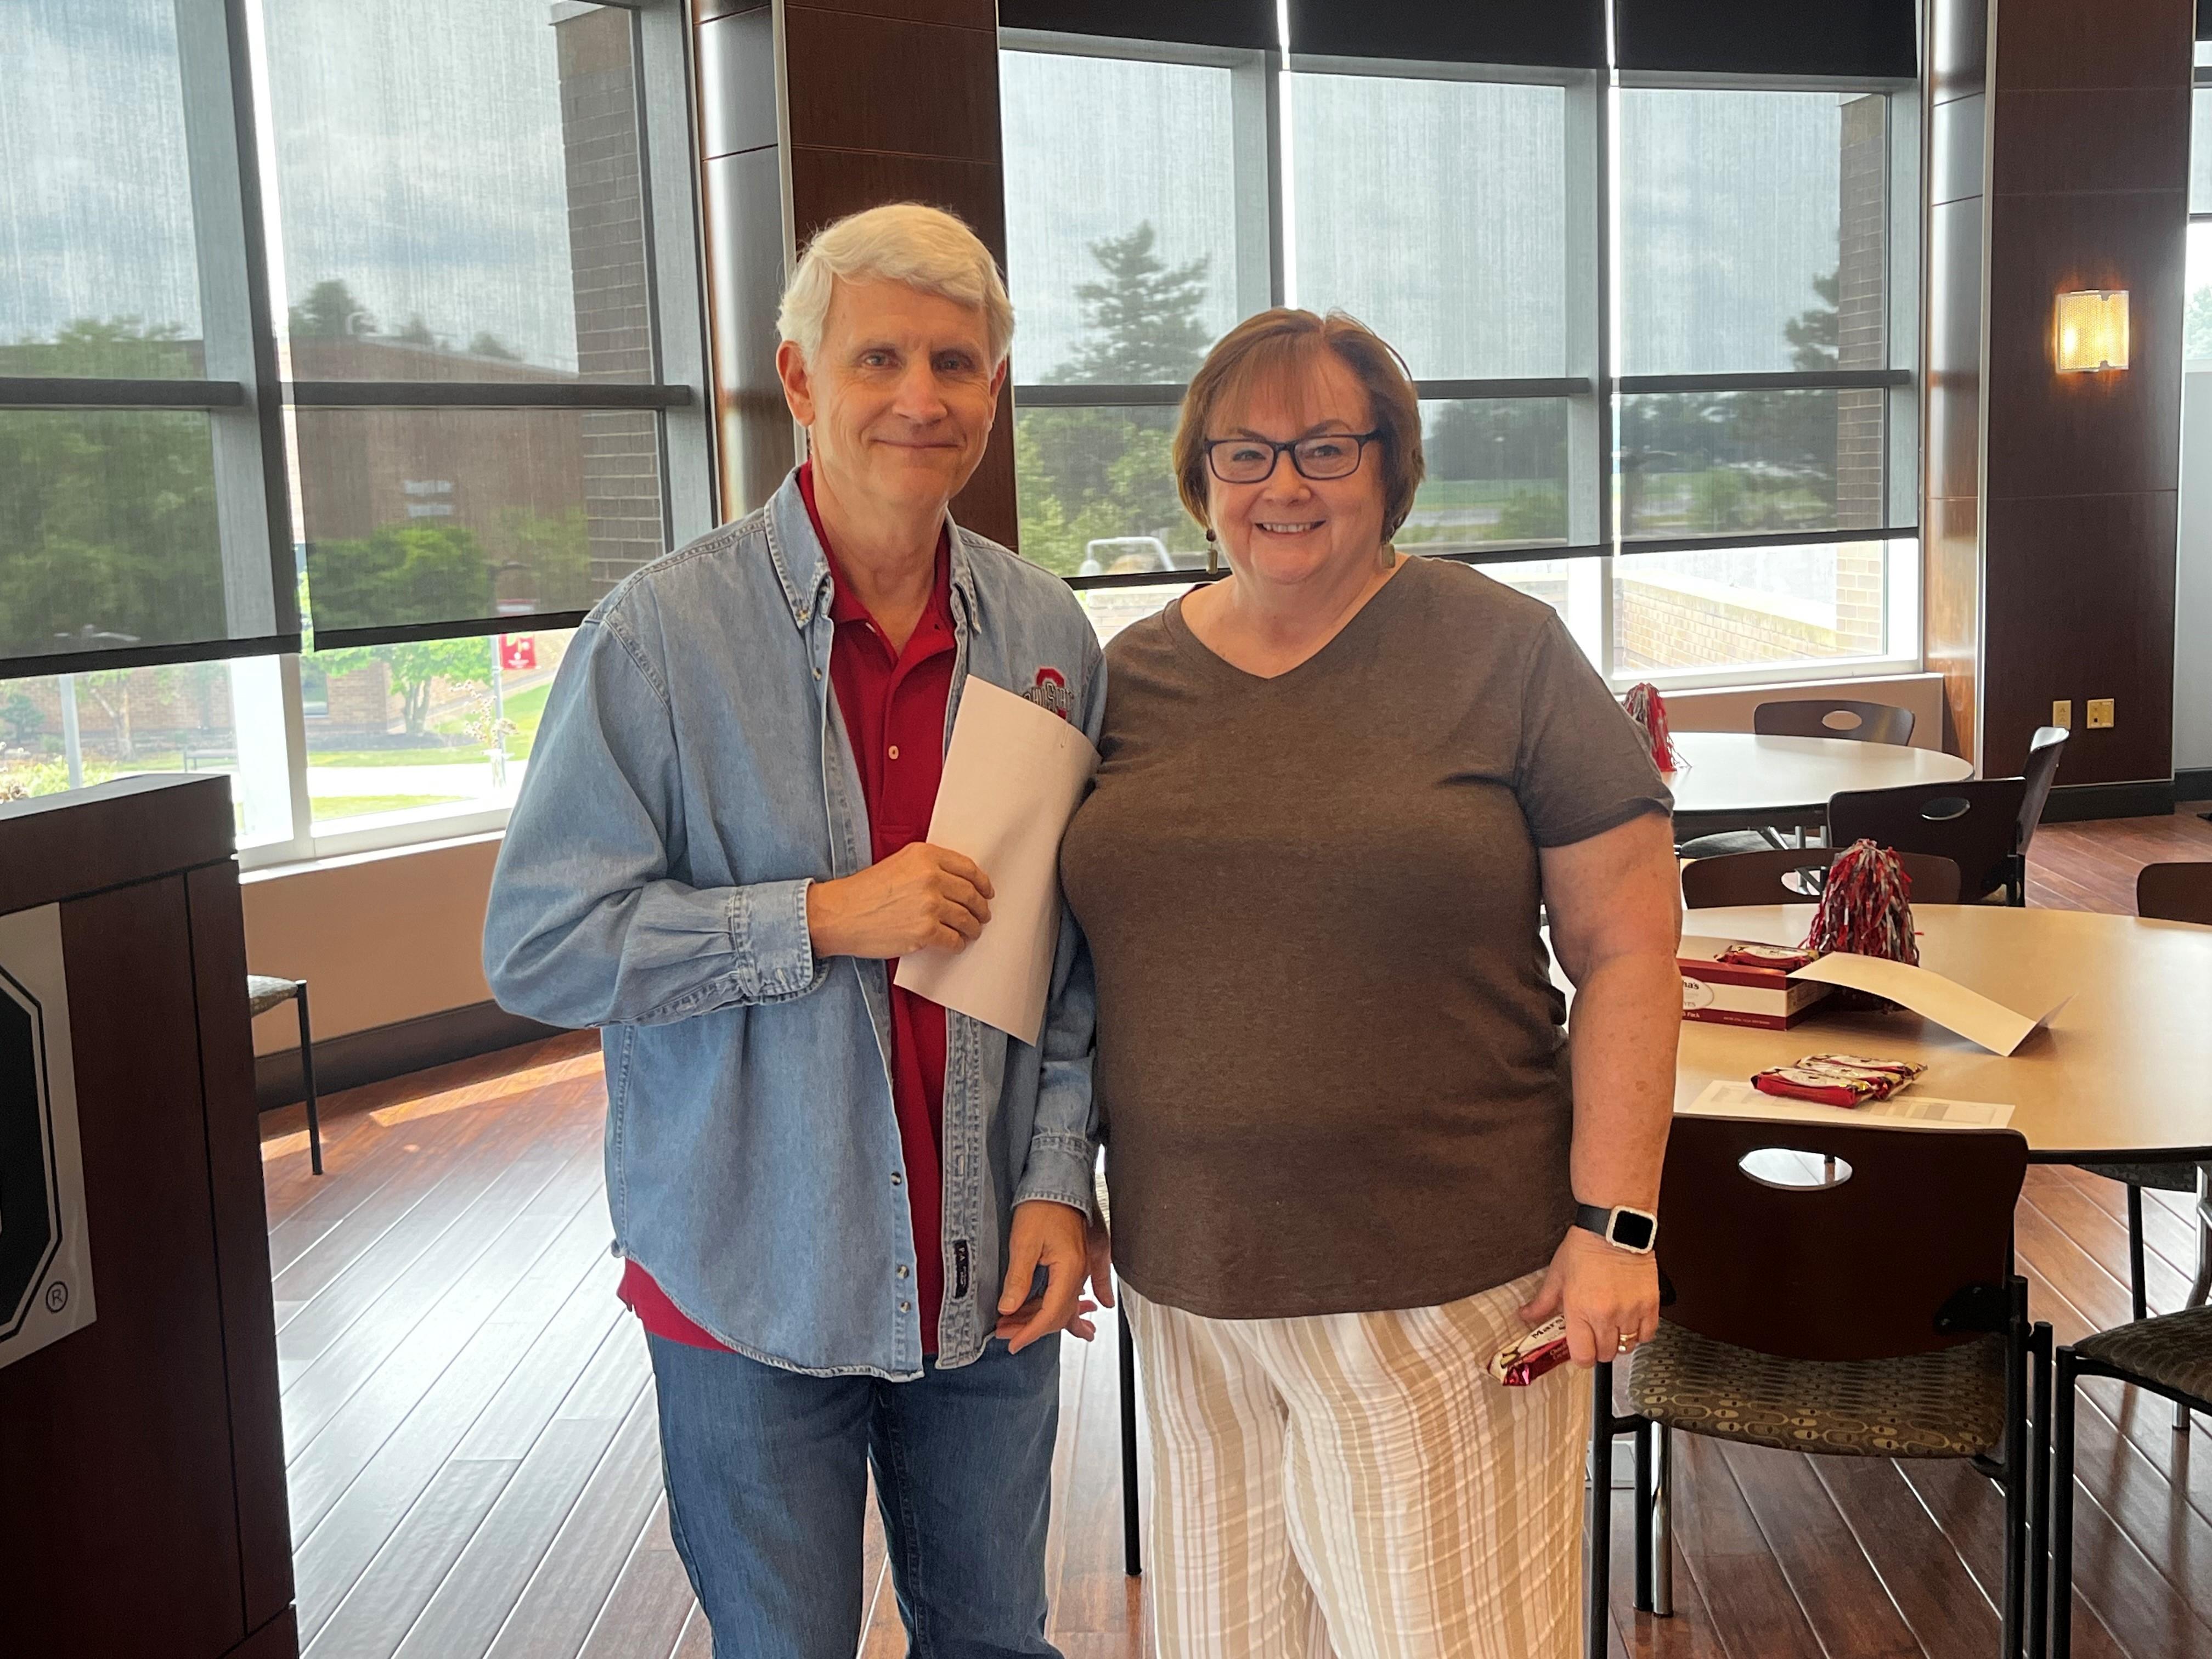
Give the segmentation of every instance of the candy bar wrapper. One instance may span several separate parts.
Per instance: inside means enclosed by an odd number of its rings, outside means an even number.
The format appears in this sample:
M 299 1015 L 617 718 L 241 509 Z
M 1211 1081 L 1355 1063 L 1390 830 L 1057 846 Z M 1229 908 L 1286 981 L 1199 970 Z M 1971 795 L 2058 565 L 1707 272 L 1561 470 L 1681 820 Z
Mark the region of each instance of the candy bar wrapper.
M 1814 959 L 1814 953 L 1800 948 L 1753 943 L 1735 943 L 1715 957 L 1718 962 L 1735 965 L 1771 969 L 1786 973 L 1805 966 Z
M 1499 1350 L 1486 1368 L 1493 1379 L 1506 1387 L 1527 1386 L 1571 1358 L 1564 1316 L 1556 1316 Z
M 1808 1055 L 1797 1063 L 1802 1067 L 1838 1071 L 1850 1073 L 1893 1079 L 1893 1090 L 1903 1088 L 1917 1079 L 1926 1069 L 1924 1064 L 1899 1060 L 1888 1060 L 1838 1054 Z
M 1855 1108 L 1887 1097 L 1891 1087 L 1863 1075 L 1803 1066 L 1771 1067 L 1754 1075 L 1751 1080 L 1756 1090 L 1771 1095 L 1844 1108 Z

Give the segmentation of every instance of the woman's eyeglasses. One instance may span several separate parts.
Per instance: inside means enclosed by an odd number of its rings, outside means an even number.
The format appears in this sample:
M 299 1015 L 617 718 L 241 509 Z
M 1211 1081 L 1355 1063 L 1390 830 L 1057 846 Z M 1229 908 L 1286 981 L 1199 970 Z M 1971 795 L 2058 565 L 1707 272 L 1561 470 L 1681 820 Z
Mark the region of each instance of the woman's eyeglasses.
M 1360 434 L 1325 434 L 1282 443 L 1249 436 L 1211 441 L 1203 445 L 1212 476 L 1224 483 L 1243 484 L 1261 483 L 1273 475 L 1279 455 L 1287 451 L 1296 471 L 1308 480 L 1329 480 L 1350 476 L 1358 469 L 1364 447 L 1383 435 L 1380 428 Z

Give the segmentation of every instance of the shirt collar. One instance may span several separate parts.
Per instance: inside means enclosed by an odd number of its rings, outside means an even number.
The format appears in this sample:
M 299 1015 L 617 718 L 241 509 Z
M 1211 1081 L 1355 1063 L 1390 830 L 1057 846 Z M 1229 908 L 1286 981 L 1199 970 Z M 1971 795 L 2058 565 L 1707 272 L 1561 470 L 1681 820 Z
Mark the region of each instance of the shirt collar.
M 800 468 L 794 467 L 768 504 L 764 521 L 771 562 L 797 627 L 805 628 L 819 610 L 836 613 L 834 568 L 822 536 L 817 531 L 800 477 Z M 939 592 L 950 595 L 946 610 L 955 626 L 975 614 L 976 605 L 973 569 L 964 538 L 948 507 L 939 547 Z

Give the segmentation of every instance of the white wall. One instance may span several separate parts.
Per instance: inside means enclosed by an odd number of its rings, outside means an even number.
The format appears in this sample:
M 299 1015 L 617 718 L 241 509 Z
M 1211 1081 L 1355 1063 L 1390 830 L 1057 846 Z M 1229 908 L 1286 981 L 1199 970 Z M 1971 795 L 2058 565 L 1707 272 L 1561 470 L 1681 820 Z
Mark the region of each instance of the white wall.
M 2173 764 L 2177 771 L 2212 767 L 2212 362 L 2191 362 L 2185 375 L 2178 544 Z
M 1751 732 L 1753 708 L 1762 702 L 1830 698 L 1883 703 L 1911 709 L 1916 719 L 1911 746 L 1935 750 L 1942 749 L 1944 725 L 1943 683 L 1941 674 L 1926 672 L 1888 677 L 1871 677 L 1817 684 L 1790 684 L 1668 692 L 1664 695 L 1671 728 L 1685 731 Z

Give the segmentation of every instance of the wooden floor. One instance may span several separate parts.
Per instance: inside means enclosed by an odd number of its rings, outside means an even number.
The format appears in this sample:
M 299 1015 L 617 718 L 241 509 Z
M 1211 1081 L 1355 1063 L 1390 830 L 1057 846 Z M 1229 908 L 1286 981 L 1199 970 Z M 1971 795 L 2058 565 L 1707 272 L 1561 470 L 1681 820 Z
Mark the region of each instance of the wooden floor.
M 598 1152 L 604 1096 L 595 1044 L 567 1037 L 326 1101 L 326 1177 L 312 1176 L 296 1116 L 271 1115 L 264 1146 L 301 1624 L 313 1658 L 705 1659 L 712 1646 L 668 1536 L 645 1347 L 616 1298 Z M 1677 1616 L 1652 1620 L 1627 1607 L 1628 1505 L 1617 1503 L 1615 1651 L 1753 1659 L 1939 1659 L 1995 1653 L 2001 1512 L 1994 1489 L 1962 1467 L 1802 1457 L 1679 1437 Z M 2087 1659 L 2200 1659 L 2212 1650 L 2212 1424 L 2179 1439 L 2166 1404 L 2091 1382 L 2081 1421 L 2077 1651 Z M 1139 1585 L 1121 1575 L 1115 1349 L 1108 1326 L 1095 1346 L 1066 1340 L 1049 1571 L 1053 1638 L 1070 1659 L 1133 1659 L 1145 1653 Z M 2069 1340 L 2128 1316 L 2123 1189 L 2070 1170 L 2035 1168 L 2020 1208 L 2017 1235 L 2037 1313 Z M 2135 868 L 2154 858 L 2212 858 L 2212 824 L 2180 816 L 2045 828 L 2033 848 L 2031 903 L 2130 912 Z M 2154 1193 L 2147 1207 L 2152 1304 L 2178 1306 L 2192 1267 L 2193 1234 L 2179 1199 Z M 861 1659 L 890 1659 L 906 1648 L 872 1534 Z

